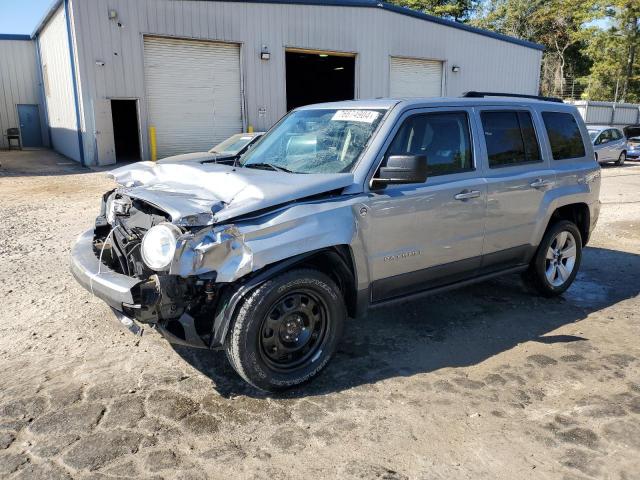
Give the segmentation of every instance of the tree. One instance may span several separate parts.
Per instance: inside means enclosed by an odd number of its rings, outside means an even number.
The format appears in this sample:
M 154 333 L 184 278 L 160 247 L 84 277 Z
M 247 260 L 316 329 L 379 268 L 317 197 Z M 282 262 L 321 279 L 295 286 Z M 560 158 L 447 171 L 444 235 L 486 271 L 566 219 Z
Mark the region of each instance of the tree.
M 467 22 L 473 14 L 480 0 L 391 0 L 390 3 L 426 13 L 450 19 L 459 22 Z
M 565 80 L 568 67 L 575 71 L 582 62 L 577 58 L 581 55 L 581 49 L 575 47 L 586 40 L 589 34 L 589 29 L 584 26 L 598 16 L 601 10 L 596 0 L 580 0 L 576 2 L 565 0 L 489 0 L 475 24 L 482 27 L 542 44 L 546 47 L 542 64 L 541 92 L 546 95 L 563 95 L 565 91 Z

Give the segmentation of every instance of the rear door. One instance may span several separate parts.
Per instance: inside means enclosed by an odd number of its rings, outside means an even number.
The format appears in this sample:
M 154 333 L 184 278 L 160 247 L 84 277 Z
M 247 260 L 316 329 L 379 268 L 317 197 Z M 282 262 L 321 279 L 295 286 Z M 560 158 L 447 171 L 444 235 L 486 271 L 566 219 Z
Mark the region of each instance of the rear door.
M 371 283 L 371 298 L 373 302 L 389 299 L 455 282 L 463 278 L 475 275 L 480 265 L 483 241 L 486 195 L 485 183 L 476 167 L 476 152 L 472 138 L 473 124 L 471 108 L 420 109 L 404 115 L 381 153 L 381 165 L 391 155 L 411 154 L 428 156 L 429 176 L 425 183 L 404 185 L 391 185 L 373 191 L 360 212 L 359 225 L 365 246 Z
M 527 263 L 534 249 L 533 239 L 545 192 L 554 186 L 555 176 L 550 169 L 549 159 L 545 157 L 539 143 L 540 133 L 542 126 L 534 111 L 525 107 L 504 108 L 484 107 L 479 109 L 478 121 L 482 127 L 483 135 L 485 166 L 485 177 L 487 181 L 487 211 L 485 227 L 485 239 L 483 251 L 482 273 L 488 273 L 510 267 Z
M 620 130 L 613 128 L 615 129 L 611 129 L 612 135 L 612 149 L 611 149 L 613 157 L 612 159 L 617 161 L 619 157 L 626 147 L 626 140 L 624 136 Z
M 597 140 L 597 145 L 598 161 L 610 161 L 614 160 L 614 154 L 612 150 L 614 147 L 613 143 L 612 130 L 610 129 L 605 129 L 600 135 Z

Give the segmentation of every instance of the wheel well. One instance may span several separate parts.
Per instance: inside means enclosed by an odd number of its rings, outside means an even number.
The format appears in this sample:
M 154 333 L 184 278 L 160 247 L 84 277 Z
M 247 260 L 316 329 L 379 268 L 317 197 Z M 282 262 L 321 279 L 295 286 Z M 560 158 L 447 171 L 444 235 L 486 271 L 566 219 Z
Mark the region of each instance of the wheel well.
M 356 313 L 357 298 L 355 280 L 355 271 L 350 251 L 348 245 L 338 245 L 318 252 L 312 256 L 304 259 L 300 264 L 295 265 L 295 267 L 305 266 L 322 272 L 334 280 L 340 289 L 343 295 L 349 316 L 353 317 Z
M 582 240 L 582 245 L 585 246 L 588 241 L 590 226 L 590 217 L 588 204 L 582 203 L 577 203 L 564 206 L 557 209 L 553 212 L 550 222 L 550 225 L 559 220 L 568 220 L 576 224 L 581 234 Z

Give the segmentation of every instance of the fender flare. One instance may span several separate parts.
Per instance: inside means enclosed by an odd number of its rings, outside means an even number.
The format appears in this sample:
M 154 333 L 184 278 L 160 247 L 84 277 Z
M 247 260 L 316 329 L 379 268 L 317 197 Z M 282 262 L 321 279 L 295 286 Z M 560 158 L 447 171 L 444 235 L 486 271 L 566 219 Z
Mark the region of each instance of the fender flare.
M 266 267 L 245 282 L 240 281 L 236 287 L 228 289 L 228 291 L 224 293 L 217 306 L 210 339 L 209 348 L 214 349 L 221 348 L 224 344 L 231 322 L 233 316 L 240 302 L 253 290 L 268 280 L 309 258 L 313 257 L 319 253 L 328 250 L 325 248 L 307 252 L 284 260 Z

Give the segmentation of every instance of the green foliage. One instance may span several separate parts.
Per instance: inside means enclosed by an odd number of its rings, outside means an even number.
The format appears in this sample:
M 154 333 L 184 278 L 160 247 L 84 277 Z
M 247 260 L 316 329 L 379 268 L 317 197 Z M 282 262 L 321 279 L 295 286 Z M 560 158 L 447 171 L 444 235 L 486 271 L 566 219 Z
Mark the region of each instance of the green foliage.
M 395 0 L 390 2 L 391 3 L 426 13 L 462 22 L 468 21 L 477 7 L 479 0 Z
M 600 15 L 602 11 L 596 0 L 583 0 L 572 2 L 565 0 L 490 0 L 484 4 L 483 13 L 473 22 L 481 27 L 543 44 L 546 48 L 542 64 L 541 92 L 546 95 L 565 95 L 568 89 L 566 78 L 569 72 L 575 74 L 578 69 L 586 66 L 581 49 L 575 47 L 589 39 L 590 29 L 586 25 Z
M 591 70 L 580 81 L 585 87 L 583 98 L 594 100 L 616 100 L 625 102 L 640 103 L 640 2 L 636 1 L 622 0 L 607 6 L 606 12 L 611 24 L 610 28 L 593 31 L 583 52 L 592 60 Z

